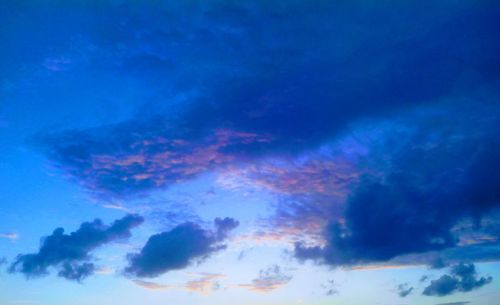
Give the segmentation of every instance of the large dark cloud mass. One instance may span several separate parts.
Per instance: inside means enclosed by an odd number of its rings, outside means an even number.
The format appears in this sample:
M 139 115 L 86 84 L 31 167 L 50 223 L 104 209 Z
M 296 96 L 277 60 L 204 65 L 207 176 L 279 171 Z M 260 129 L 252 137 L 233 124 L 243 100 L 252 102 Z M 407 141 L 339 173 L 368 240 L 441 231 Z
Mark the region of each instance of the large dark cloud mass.
M 481 287 L 492 282 L 492 277 L 478 277 L 474 264 L 467 264 L 461 263 L 452 267 L 450 275 L 446 274 L 436 280 L 432 280 L 430 284 L 424 289 L 423 294 L 429 296 L 445 296 L 457 292 L 467 292 Z
M 129 255 L 130 265 L 125 269 L 126 273 L 139 277 L 155 277 L 172 270 L 181 269 L 187 267 L 193 260 L 204 258 L 215 252 L 225 248 L 221 243 L 226 237 L 228 232 L 236 227 L 240 224 L 233 219 L 229 218 L 221 219 L 217 218 L 213 221 L 216 228 L 215 231 L 206 230 L 195 224 L 190 222 L 179 225 L 171 230 L 151 236 L 139 253 Z
M 4 43 L 20 51 L 2 57 L 1 70 L 22 71 L 18 63 L 28 51 L 50 78 L 39 80 L 85 91 L 87 81 L 119 78 L 111 87 L 118 93 L 127 83 L 142 88 L 144 103 L 128 120 L 85 128 L 52 129 L 39 134 L 35 141 L 56 167 L 95 195 L 107 198 L 134 198 L 218 170 L 223 173 L 247 165 L 254 183 L 289 200 L 279 205 L 277 216 L 268 227 L 275 238 L 291 233 L 310 243 L 297 242 L 294 252 L 299 259 L 315 259 L 330 265 L 352 265 L 393 260 L 401 256 L 456 251 L 449 255 L 460 259 L 499 258 L 498 222 L 484 220 L 498 212 L 500 201 L 500 141 L 499 103 L 500 55 L 500 3 L 488 0 L 468 1 L 377 1 L 223 1 L 171 1 L 151 2 L 103 1 L 92 3 L 77 1 L 73 4 L 45 5 L 43 11 L 29 3 L 18 6 L 9 0 L 6 11 L 21 10 L 22 14 L 5 14 L 5 24 L 19 28 L 18 15 L 32 21 L 22 26 L 22 38 L 6 36 Z M 188 265 L 193 260 L 217 251 L 220 241 L 237 223 L 222 219 L 211 233 L 190 222 L 151 237 L 139 254 L 131 254 L 128 272 L 137 276 L 150 277 Z M 44 29 L 58 34 L 51 39 L 31 37 L 46 19 L 62 21 L 66 30 Z M 93 271 L 90 265 L 61 265 L 61 275 L 72 279 Z M 31 256 L 21 256 L 15 266 L 35 274 L 45 272 L 45 264 L 31 264 Z M 372 135 L 358 148 L 355 140 L 339 143 L 345 137 L 356 138 L 358 134 Z M 323 153 L 331 146 L 344 146 L 341 158 Z M 28 41 L 41 47 L 29 51 L 19 41 Z M 482 241 L 468 237 L 482 233 Z
M 301 243 L 296 243 L 296 256 L 302 259 L 319 259 L 329 264 L 337 265 L 376 262 L 384 262 L 401 255 L 441 250 L 458 246 L 462 241 L 463 235 L 455 229 L 466 221 L 471 223 L 470 230 L 483 230 L 481 221 L 484 216 L 496 210 L 500 205 L 500 182 L 497 174 L 500 170 L 500 162 L 497 157 L 500 152 L 500 143 L 497 134 L 500 129 L 498 119 L 476 109 L 466 115 L 457 112 L 456 117 L 443 119 L 429 113 L 423 121 L 419 120 L 421 125 L 414 134 L 403 140 L 390 136 L 386 143 L 375 149 L 370 158 L 380 153 L 384 161 L 370 165 L 376 169 L 374 174 L 364 175 L 350 192 L 342 221 L 332 220 L 323 234 L 327 244 L 323 247 L 308 247 Z M 488 107 L 488 111 L 498 113 L 498 106 Z M 462 106 L 456 105 L 459 110 L 466 110 Z M 498 236 L 490 235 L 497 242 Z M 479 114 L 482 119 L 473 119 Z M 472 124 L 476 124 L 474 129 L 470 129 Z
M 130 230 L 143 222 L 143 218 L 136 215 L 129 215 L 115 221 L 109 226 L 103 224 L 101 220 L 97 219 L 91 222 L 83 222 L 78 230 L 69 234 L 64 234 L 64 228 L 58 228 L 50 235 L 43 239 L 39 251 L 32 254 L 20 254 L 11 265 L 9 269 L 12 272 L 20 272 L 24 274 L 29 278 L 47 275 L 49 267 L 59 268 L 58 275 L 67 279 L 72 280 L 80 281 L 94 272 L 96 267 L 93 263 L 89 262 L 90 258 L 90 254 L 94 249 L 112 241 L 119 239 L 128 238 L 131 234 Z
M 374 5 L 361 1 L 292 1 L 285 5 L 279 1 L 253 2 L 227 1 L 150 4 L 136 4 L 103 1 L 100 5 L 110 14 L 103 16 L 92 13 L 93 5 L 83 6 L 72 18 L 83 46 L 74 57 L 85 57 L 85 68 L 99 67 L 101 71 L 123 74 L 138 81 L 148 80 L 154 97 L 133 119 L 119 124 L 88 129 L 64 131 L 41 137 L 43 148 L 56 165 L 94 192 L 114 196 L 129 195 L 164 187 L 192 178 L 201 173 L 249 157 L 284 152 L 289 154 L 314 147 L 337 135 L 358 119 L 395 114 L 399 109 L 431 103 L 457 90 L 471 90 L 498 79 L 500 44 L 496 38 L 500 23 L 494 12 L 498 5 L 489 1 L 464 2 L 434 1 L 423 8 L 418 1 L 393 2 L 383 1 Z M 33 13 L 27 4 L 27 13 Z

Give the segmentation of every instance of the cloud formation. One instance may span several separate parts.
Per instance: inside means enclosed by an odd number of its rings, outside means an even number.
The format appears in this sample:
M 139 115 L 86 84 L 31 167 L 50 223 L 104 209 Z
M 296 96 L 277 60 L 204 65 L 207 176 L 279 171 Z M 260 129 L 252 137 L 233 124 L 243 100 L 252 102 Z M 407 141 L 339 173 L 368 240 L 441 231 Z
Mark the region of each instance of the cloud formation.
M 97 219 L 91 222 L 86 222 L 82 223 L 79 229 L 69 234 L 65 234 L 63 228 L 58 228 L 50 235 L 42 239 L 40 248 L 37 253 L 29 254 L 19 254 L 9 268 L 9 272 L 19 272 L 24 274 L 28 278 L 40 277 L 48 274 L 49 267 L 59 268 L 58 276 L 71 280 L 80 281 L 94 273 L 96 269 L 95 265 L 90 260 L 92 251 L 99 247 L 115 240 L 127 238 L 131 235 L 130 230 L 139 225 L 143 222 L 143 218 L 137 215 L 127 215 L 121 219 L 115 220 L 110 226 L 103 224 L 101 220 Z
M 225 165 L 235 159 L 234 155 L 223 153 L 223 149 L 235 143 L 245 145 L 261 141 L 271 141 L 263 136 L 226 129 L 215 130 L 213 135 L 205 135 L 193 142 L 191 136 L 181 131 L 173 129 L 170 122 L 152 120 L 147 122 L 138 122 L 134 121 L 102 129 L 68 132 L 63 135 L 46 136 L 44 140 L 47 145 L 47 152 L 52 159 L 58 160 L 58 166 L 72 177 L 77 178 L 85 187 L 96 195 L 105 196 L 121 196 L 136 195 L 151 190 L 163 188 L 171 184 L 179 183 L 193 178 L 218 166 Z M 110 140 L 115 143 L 110 145 Z M 133 130 L 134 135 L 129 133 Z
M 190 280 L 185 283 L 181 285 L 174 285 L 162 284 L 136 279 L 132 280 L 136 285 L 149 290 L 160 291 L 176 289 L 185 291 L 190 292 L 198 293 L 206 295 L 218 289 L 220 284 L 219 284 L 218 280 L 226 276 L 222 274 L 212 273 L 199 273 L 194 274 L 189 274 L 198 278 Z
M 222 278 L 226 276 L 221 274 L 207 273 L 202 273 L 198 279 L 188 281 L 185 285 L 185 289 L 190 292 L 194 292 L 204 294 L 208 294 L 218 289 L 220 285 L 217 280 Z
M 239 223 L 233 219 L 229 218 L 219 219 L 221 218 L 214 219 L 215 231 L 205 230 L 196 224 L 189 222 L 179 225 L 169 231 L 157 234 L 150 237 L 145 245 L 139 253 L 129 254 L 129 265 L 125 270 L 126 273 L 138 277 L 145 277 L 150 278 L 155 277 L 172 270 L 176 270 L 185 268 L 196 259 L 202 259 L 226 247 L 222 242 L 226 238 L 229 231 L 235 228 Z
M 373 173 L 362 175 L 347 197 L 343 218 L 331 218 L 323 234 L 326 246 L 308 246 L 300 242 L 296 244 L 296 256 L 301 259 L 318 259 L 331 265 L 353 265 L 374 262 L 385 262 L 402 255 L 444 250 L 458 247 L 465 236 L 458 228 L 468 221 L 476 224 L 468 228 L 473 232 L 481 232 L 481 220 L 495 211 L 500 205 L 500 197 L 498 175 L 493 174 L 500 169 L 500 163 L 496 157 L 500 151 L 500 143 L 492 130 L 498 130 L 499 120 L 481 111 L 499 112 L 498 107 L 485 106 L 482 110 L 475 109 L 472 113 L 465 114 L 457 111 L 457 118 L 439 119 L 431 113 L 427 118 L 411 119 L 421 123 L 420 128 L 412 128 L 402 133 L 407 139 L 397 141 L 398 135 L 390 135 L 378 145 L 373 147 L 369 158 L 381 158 L 376 161 L 366 161 L 373 169 Z M 481 242 L 486 245 L 497 240 L 493 237 L 490 241 Z M 476 129 L 471 128 L 472 121 L 476 124 Z M 442 123 L 441 127 L 436 127 L 436 122 Z M 460 112 L 469 109 L 463 106 Z M 478 121 L 477 115 L 484 117 Z
M 410 284 L 406 283 L 402 283 L 404 284 L 399 284 L 397 287 L 397 292 L 399 296 L 403 298 L 408 296 L 413 290 L 415 288 L 408 285 Z
M 453 266 L 449 275 L 445 274 L 436 280 L 432 280 L 428 286 L 423 290 L 423 295 L 430 296 L 444 296 L 452 294 L 456 292 L 468 292 L 481 287 L 492 282 L 493 278 L 491 276 L 485 277 L 478 277 L 474 264 L 468 264 L 460 263 L 460 264 Z
M 15 240 L 19 238 L 19 235 L 16 233 L 0 233 L 0 238 L 10 239 L 11 240 Z
M 281 267 L 277 265 L 273 265 L 266 269 L 260 270 L 258 277 L 252 280 L 251 284 L 240 284 L 239 286 L 249 289 L 251 291 L 263 293 L 267 293 L 280 288 L 284 286 L 292 280 L 292 276 L 283 271 Z
M 133 4 L 119 5 L 112 1 L 101 3 L 113 18 L 112 24 L 123 24 L 103 32 L 99 24 L 109 25 L 109 20 L 96 17 L 92 5 L 82 7 L 78 14 L 65 20 L 69 23 L 95 24 L 78 36 L 83 38 L 72 57 L 83 57 L 87 66 L 118 75 L 124 74 L 141 83 L 145 80 L 158 102 L 150 102 L 132 119 L 116 124 L 86 129 L 57 131 L 40 137 L 41 146 L 56 166 L 90 191 L 111 196 L 123 196 L 165 188 L 219 167 L 258 157 L 284 153 L 292 155 L 318 146 L 345 131 L 351 123 L 367 117 L 378 118 L 405 108 L 427 104 L 447 95 L 465 82 L 469 91 L 499 78 L 497 58 L 500 48 L 491 25 L 496 19 L 485 6 L 454 3 L 432 3 L 427 9 L 433 11 L 433 19 L 412 2 L 402 3 L 388 11 L 384 6 L 371 6 L 325 1 L 312 5 L 306 1 L 294 1 L 285 7 L 278 1 L 259 3 L 216 2 L 208 4 L 192 3 Z M 60 71 L 79 62 L 71 57 L 49 54 L 40 57 L 45 68 Z M 300 190 L 304 188 L 293 180 L 269 181 L 270 176 L 260 179 L 269 186 Z M 153 24 L 150 17 L 165 14 L 172 18 L 157 18 Z M 320 175 L 312 178 L 320 183 L 324 180 Z M 385 19 L 383 26 L 372 21 Z M 82 31 L 82 27 L 75 27 L 76 34 Z M 34 14 L 28 5 L 26 14 Z

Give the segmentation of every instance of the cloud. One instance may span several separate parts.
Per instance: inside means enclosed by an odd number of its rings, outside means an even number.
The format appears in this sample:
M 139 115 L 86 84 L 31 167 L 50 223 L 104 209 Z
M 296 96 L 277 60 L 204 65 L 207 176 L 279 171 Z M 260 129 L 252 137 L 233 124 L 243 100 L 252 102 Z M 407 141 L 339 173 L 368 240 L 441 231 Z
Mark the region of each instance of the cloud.
M 227 217 L 223 219 L 217 217 L 214 221 L 214 223 L 216 230 L 217 238 L 221 240 L 225 239 L 226 238 L 228 233 L 234 229 L 239 226 L 239 222 L 231 218 Z
M 306 1 L 294 1 L 285 7 L 278 3 L 177 3 L 116 5 L 115 0 L 102 4 L 113 18 L 96 17 L 94 5 L 80 6 L 64 15 L 72 36 L 61 32 L 59 48 L 30 34 L 26 29 L 39 29 L 37 9 L 27 5 L 25 19 L 34 21 L 22 26 L 24 39 L 7 37 L 5 43 L 26 52 L 9 52 L 9 65 L 27 64 L 21 55 L 28 54 L 39 59 L 37 65 L 68 71 L 50 74 L 56 77 L 77 70 L 91 73 L 72 74 L 76 88 L 92 79 L 119 94 L 122 84 L 135 84 L 148 92 L 133 100 L 150 99 L 130 119 L 89 128 L 63 129 L 41 133 L 38 143 L 52 163 L 66 175 L 96 195 L 114 197 L 134 196 L 164 189 L 215 170 L 231 174 L 234 168 L 247 168 L 252 182 L 286 199 L 279 202 L 277 215 L 268 228 L 275 235 L 293 234 L 306 240 L 314 234 L 316 248 L 298 244 L 296 254 L 302 258 L 317 258 L 331 265 L 382 262 L 403 255 L 456 248 L 460 241 L 454 229 L 464 218 L 474 217 L 479 220 L 496 206 L 498 195 L 492 186 L 498 185 L 495 140 L 491 135 L 478 140 L 475 134 L 498 130 L 497 125 L 484 126 L 480 121 L 499 115 L 495 103 L 499 91 L 485 88 L 499 79 L 497 55 L 500 49 L 494 28 L 496 18 L 488 6 L 462 3 L 433 3 L 424 11 L 414 3 L 405 2 L 390 10 L 386 7 L 326 1 L 313 5 Z M 323 145 L 346 135 L 353 125 L 385 118 L 391 119 L 414 133 L 401 133 L 397 130 L 383 130 L 381 137 L 393 136 L 383 144 L 367 151 L 370 156 L 355 161 L 323 158 L 301 162 L 300 157 L 312 150 L 323 152 Z M 115 88 L 101 78 L 96 71 L 119 77 Z M 409 109 L 421 110 L 426 121 L 402 115 Z M 17 41 L 30 41 L 39 46 L 36 56 Z M 488 101 L 493 111 L 481 113 L 475 110 Z M 467 130 L 455 132 L 454 120 L 464 122 Z M 66 50 L 68 54 L 43 54 L 42 50 Z M 445 213 L 445 202 L 455 204 L 452 213 Z M 59 12 L 47 9 L 45 17 L 49 20 Z M 447 103 L 445 111 L 426 108 Z M 7 23 L 18 24 L 11 16 L 4 16 Z M 284 162 L 266 162 L 270 157 Z M 372 20 L 386 20 L 382 25 Z M 376 125 L 371 131 L 383 129 Z M 418 215 L 430 215 L 429 220 Z
M 286 285 L 292 280 L 292 276 L 284 272 L 279 265 L 274 265 L 264 270 L 260 270 L 258 277 L 252 280 L 252 283 L 248 284 L 241 284 L 238 286 L 243 287 L 255 292 L 267 293 L 280 288 Z
M 19 238 L 19 235 L 16 233 L 0 233 L 0 238 L 10 239 L 11 240 L 15 240 Z
M 151 236 L 145 245 L 139 253 L 129 254 L 129 265 L 125 270 L 126 273 L 138 277 L 146 277 L 150 278 L 158 276 L 169 271 L 185 268 L 196 259 L 203 259 L 220 250 L 224 249 L 226 246 L 220 243 L 227 237 L 227 233 L 238 225 L 238 221 L 228 218 L 223 219 L 215 218 L 214 223 L 216 230 L 214 231 L 205 230 L 196 224 L 189 222 L 179 225 L 169 231 Z
M 469 91 L 499 77 L 496 55 L 500 49 L 491 26 L 495 19 L 485 5 L 433 4 L 428 8 L 435 13 L 432 19 L 413 3 L 398 4 L 397 10 L 388 10 L 383 6 L 368 6 L 324 1 L 314 6 L 306 1 L 295 1 L 285 8 L 279 2 L 246 4 L 242 3 L 180 4 L 175 3 L 118 5 L 111 1 L 102 4 L 113 17 L 111 23 L 123 26 L 109 28 L 110 19 L 96 17 L 92 6 L 81 7 L 64 19 L 81 39 L 68 55 L 38 54 L 37 58 L 49 69 L 62 70 L 79 64 L 73 57 L 81 57 L 85 69 L 103 71 L 112 75 L 126 75 L 129 81 L 145 86 L 149 96 L 155 96 L 159 102 L 148 102 L 132 119 L 116 124 L 76 130 L 64 130 L 40 136 L 40 145 L 55 165 L 90 191 L 109 196 L 126 196 L 162 189 L 220 167 L 258 157 L 284 153 L 292 155 L 316 147 L 344 132 L 352 123 L 364 118 L 391 115 L 404 108 L 430 103 L 449 94 L 464 81 Z M 277 183 L 264 176 L 261 181 L 273 187 L 302 190 L 302 185 L 287 179 Z M 7 45 L 26 50 L 16 39 L 5 40 Z M 67 41 L 74 41 L 61 32 L 61 50 Z M 151 15 L 164 14 L 172 18 L 157 18 L 151 23 Z M 43 43 L 37 36 L 21 40 Z M 12 52 L 8 58 L 18 58 L 22 52 Z M 382 25 L 371 22 L 381 19 L 387 21 Z M 58 13 L 47 10 L 47 18 Z M 37 10 L 26 9 L 28 17 Z M 74 24 L 93 24 L 87 28 Z M 22 28 L 37 28 L 37 23 Z M 477 80 L 478 73 L 485 81 Z M 322 181 L 321 175 L 313 179 Z
M 40 248 L 37 253 L 29 254 L 20 254 L 10 266 L 9 271 L 23 273 L 26 277 L 31 278 L 47 275 L 49 267 L 59 268 L 58 276 L 71 280 L 80 281 L 94 273 L 95 269 L 94 263 L 88 262 L 91 258 L 90 253 L 95 249 L 103 245 L 118 239 L 128 238 L 131 234 L 130 230 L 143 222 L 143 218 L 137 215 L 127 215 L 121 219 L 114 221 L 110 226 L 103 224 L 101 220 L 97 219 L 91 222 L 86 222 L 82 223 L 79 229 L 69 234 L 65 234 L 63 228 L 56 228 L 53 233 L 42 240 Z
M 441 303 L 436 305 L 464 305 L 472 303 L 468 301 L 463 301 L 461 302 L 455 302 Z
M 80 282 L 85 278 L 91 275 L 96 271 L 96 266 L 92 263 L 86 263 L 78 264 L 66 262 L 62 264 L 61 269 L 58 273 L 58 276 L 63 277 L 69 280 L 74 280 Z
M 57 166 L 78 180 L 89 190 L 93 193 L 100 196 L 122 197 L 165 187 L 171 184 L 179 183 L 193 178 L 200 174 L 232 161 L 236 157 L 229 154 L 225 154 L 221 150 L 234 143 L 240 143 L 244 145 L 257 141 L 268 141 L 262 136 L 225 129 L 216 130 L 213 135 L 207 135 L 196 141 L 191 141 L 190 136 L 171 129 L 166 122 L 157 122 L 153 120 L 148 122 L 130 122 L 115 126 L 97 130 L 67 132 L 61 136 L 46 136 L 44 140 L 47 145 L 47 152 L 52 159 L 58 160 Z M 135 130 L 136 136 L 130 137 L 130 129 Z M 116 143 L 110 145 L 105 143 L 110 139 Z M 116 147 L 119 151 L 114 151 L 112 147 Z
M 208 294 L 213 291 L 217 290 L 220 284 L 217 280 L 218 279 L 225 277 L 225 276 L 221 274 L 207 273 L 202 273 L 198 279 L 188 281 L 185 285 L 185 289 L 190 292 L 194 292 L 204 294 Z
M 492 277 L 478 277 L 474 264 L 468 264 L 460 263 L 460 264 L 453 266 L 449 275 L 445 274 L 436 280 L 432 280 L 428 286 L 423 290 L 423 295 L 430 296 L 444 296 L 452 294 L 455 292 L 468 292 L 481 287 L 492 282 Z
M 338 293 L 337 285 L 336 285 L 334 280 L 328 280 L 326 283 L 321 285 L 322 288 L 325 289 L 325 295 L 330 296 Z
M 136 279 L 132 281 L 137 285 L 143 288 L 150 290 L 169 290 L 173 288 L 174 288 L 174 286 L 162 284 L 146 281 Z
M 397 287 L 397 291 L 399 296 L 403 298 L 406 297 L 413 291 L 414 287 L 410 287 L 408 283 L 402 283 L 404 284 L 399 284 Z
M 200 273 L 198 274 L 190 274 L 190 275 L 199 277 L 196 279 L 190 280 L 185 283 L 181 285 L 172 285 L 162 284 L 136 279 L 133 280 L 134 283 L 139 286 L 146 289 L 159 291 L 176 289 L 188 292 L 200 293 L 205 295 L 210 293 L 218 289 L 219 285 L 218 280 L 226 276 L 222 274 L 210 273 Z
M 351 151 L 344 151 L 336 147 L 328 146 L 336 152 L 325 154 L 327 153 L 310 152 L 301 154 L 294 158 L 284 156 L 264 159 L 258 162 L 254 162 L 250 165 L 243 165 L 222 171 L 218 178 L 217 183 L 223 187 L 237 191 L 246 191 L 256 189 L 269 192 L 277 198 L 274 204 L 275 211 L 271 216 L 261 222 L 263 227 L 261 237 L 265 235 L 279 237 L 283 239 L 317 238 L 330 218 L 341 215 L 341 207 L 348 193 L 350 186 L 356 182 L 361 174 L 354 160 L 356 155 Z
M 364 161 L 373 171 L 363 175 L 350 191 L 346 200 L 342 217 L 330 217 L 323 235 L 326 246 L 310 246 L 300 242 L 296 243 L 295 254 L 300 259 L 316 259 L 331 265 L 353 265 L 374 262 L 385 262 L 403 255 L 436 252 L 461 246 L 460 240 L 467 232 L 481 232 L 481 220 L 495 212 L 500 205 L 499 181 L 494 172 L 500 170 L 500 163 L 494 156 L 500 152 L 500 143 L 493 131 L 498 127 L 499 121 L 487 112 L 500 113 L 498 107 L 484 103 L 481 108 L 470 110 L 470 106 L 458 105 L 454 118 L 438 119 L 439 111 L 451 111 L 448 105 L 431 108 L 401 118 L 403 129 L 393 125 L 393 135 L 382 133 L 377 144 L 371 144 L 372 153 Z M 420 126 L 416 127 L 407 127 L 412 121 Z M 475 224 L 461 230 L 467 222 Z M 493 240 L 479 243 L 484 245 L 497 240 Z M 396 139 L 404 135 L 408 138 L 401 140 Z M 420 117 L 427 112 L 428 118 Z
M 351 150 L 348 152 L 339 152 L 329 157 L 319 154 L 303 154 L 297 159 L 281 157 L 280 159 L 265 159 L 259 163 L 255 162 L 250 165 L 237 167 L 231 167 L 222 172 L 218 180 L 219 184 L 228 188 L 234 188 L 251 186 L 257 187 L 283 195 L 305 195 L 315 194 L 336 197 L 343 197 L 348 186 L 357 180 L 360 174 L 354 161 L 346 158 L 348 153 L 352 159 L 354 154 Z

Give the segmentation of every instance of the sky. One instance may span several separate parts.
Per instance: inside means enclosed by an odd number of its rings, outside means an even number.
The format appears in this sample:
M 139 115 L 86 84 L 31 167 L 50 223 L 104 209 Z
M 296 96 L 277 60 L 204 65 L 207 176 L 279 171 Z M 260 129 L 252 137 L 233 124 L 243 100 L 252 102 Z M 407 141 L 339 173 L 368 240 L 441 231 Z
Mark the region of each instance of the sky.
M 380 1 L 364 0 L 268 1 L 226 0 L 71 0 L 3 0 L 0 4 L 0 242 L 0 305 L 165 305 L 169 304 L 246 305 L 495 305 L 500 297 L 500 2 L 491 0 Z

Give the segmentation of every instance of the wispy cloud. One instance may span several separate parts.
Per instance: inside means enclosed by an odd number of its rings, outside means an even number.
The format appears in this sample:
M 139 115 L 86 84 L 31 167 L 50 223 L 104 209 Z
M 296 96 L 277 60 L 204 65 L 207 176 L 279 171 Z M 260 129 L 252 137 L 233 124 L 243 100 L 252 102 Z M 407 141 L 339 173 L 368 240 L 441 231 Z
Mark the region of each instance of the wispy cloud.
M 0 233 L 0 238 L 3 238 L 12 240 L 16 240 L 20 237 L 19 236 L 17 233 Z
M 226 277 L 222 274 L 210 273 L 191 273 L 187 275 L 197 278 L 188 281 L 183 284 L 175 284 L 173 285 L 156 283 L 154 282 L 135 279 L 133 281 L 135 284 L 143 288 L 150 290 L 164 291 L 165 290 L 177 290 L 184 291 L 192 293 L 197 293 L 207 295 L 217 290 L 219 286 L 219 284 L 217 280 Z
M 259 276 L 252 280 L 251 284 L 241 284 L 238 286 L 249 289 L 251 291 L 262 293 L 267 293 L 285 286 L 287 284 L 292 280 L 292 276 L 283 271 L 281 267 L 277 265 L 273 265 L 266 269 L 259 272 Z
M 185 285 L 185 289 L 190 292 L 194 292 L 204 294 L 208 294 L 218 289 L 219 285 L 217 280 L 226 277 L 222 274 L 208 273 L 202 273 L 196 275 L 200 277 L 197 279 L 188 281 Z
M 175 286 L 163 284 L 156 283 L 148 281 L 140 280 L 136 279 L 132 281 L 137 285 L 143 288 L 150 290 L 161 290 L 159 291 L 167 290 L 175 288 Z

